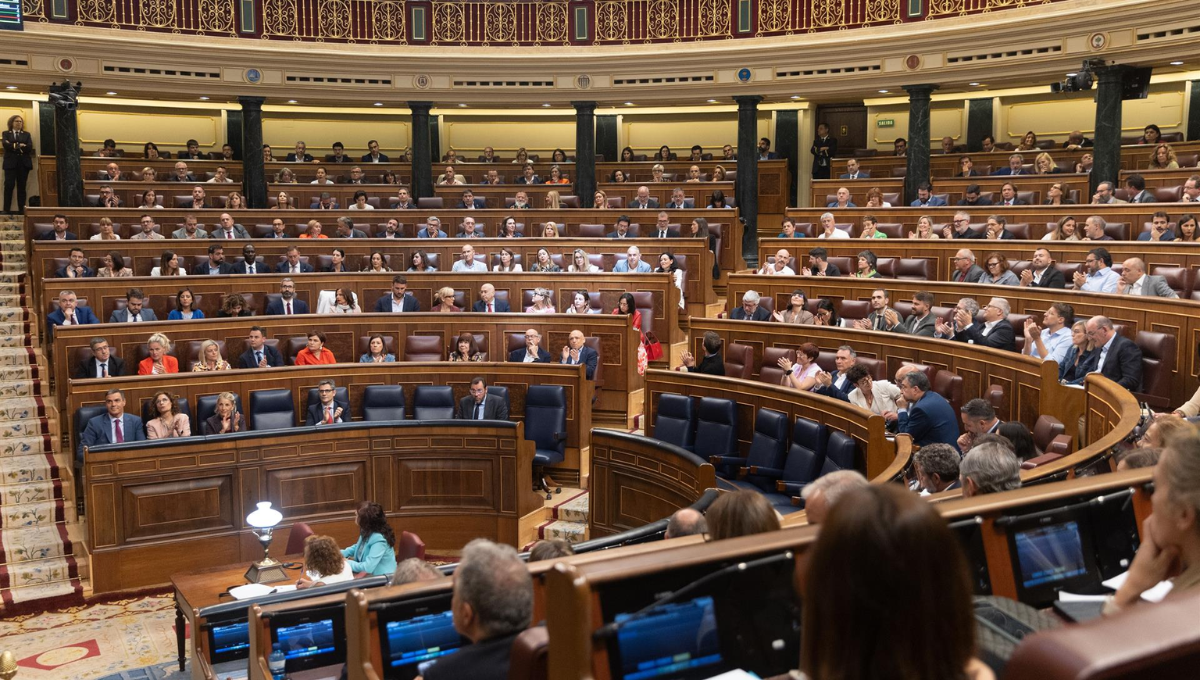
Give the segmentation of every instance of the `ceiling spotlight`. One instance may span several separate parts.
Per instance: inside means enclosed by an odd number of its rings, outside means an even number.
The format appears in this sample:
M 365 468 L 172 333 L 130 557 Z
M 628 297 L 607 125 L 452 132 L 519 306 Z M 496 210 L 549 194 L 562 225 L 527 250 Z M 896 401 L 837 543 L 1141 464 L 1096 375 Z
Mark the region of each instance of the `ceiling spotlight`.
M 298 103 L 297 100 L 291 99 L 286 101 L 290 104 L 294 104 Z
M 466 108 L 467 106 L 468 105 L 464 103 L 460 103 L 459 102 L 458 107 L 462 108 Z
M 383 103 L 381 102 L 375 102 L 373 105 L 377 107 L 379 107 L 383 106 Z
M 210 100 L 210 97 L 206 96 L 202 96 L 198 98 L 202 101 L 206 101 Z
M 114 96 L 118 94 L 117 92 L 113 91 L 108 91 L 106 94 L 110 96 Z
M 1182 61 L 1173 61 L 1169 63 L 1171 64 L 1169 65 L 1176 66 L 1181 66 L 1185 63 Z
M 13 85 L 10 85 L 6 86 L 6 89 L 10 90 L 14 90 L 18 89 L 18 86 Z
M 718 102 L 718 100 L 714 99 L 708 99 L 707 102 L 711 104 L 714 104 Z
M 798 95 L 792 95 L 790 98 L 793 100 L 799 100 L 801 97 Z
M 628 106 L 632 106 L 635 104 L 632 102 L 624 102 L 624 105 Z
M 1078 73 L 1076 72 L 1069 72 L 1065 74 L 1067 78 L 1068 77 L 1074 77 L 1078 75 Z
M 548 103 L 544 103 L 542 106 L 545 108 L 550 108 L 552 104 Z
M 982 84 L 978 82 L 972 82 L 968 84 L 973 87 L 978 86 L 979 86 Z
M 880 93 L 883 94 L 889 93 L 889 90 L 885 89 L 881 89 L 877 91 Z

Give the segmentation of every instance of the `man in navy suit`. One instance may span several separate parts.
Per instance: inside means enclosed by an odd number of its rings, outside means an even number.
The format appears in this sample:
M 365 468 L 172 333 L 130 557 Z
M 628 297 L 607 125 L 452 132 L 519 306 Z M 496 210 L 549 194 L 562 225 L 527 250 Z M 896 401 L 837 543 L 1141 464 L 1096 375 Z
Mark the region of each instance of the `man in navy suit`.
M 285 278 L 280 283 L 280 299 L 273 301 L 268 305 L 265 314 L 270 315 L 280 315 L 309 314 L 309 309 L 307 303 L 295 297 L 295 289 L 293 279 Z
M 869 171 L 863 170 L 860 169 L 858 159 L 852 158 L 847 161 L 847 172 L 840 175 L 840 179 L 852 179 L 869 178 L 870 174 Z
M 106 339 L 102 337 L 95 337 L 89 343 L 93 356 L 78 365 L 72 378 L 79 379 L 102 378 L 112 376 L 120 376 L 124 374 L 124 363 L 122 359 L 113 355 Z
M 849 401 L 848 394 L 857 387 L 847 379 L 847 372 L 857 364 L 857 356 L 855 350 L 850 345 L 843 345 L 837 348 L 835 359 L 836 370 L 832 374 L 821 373 L 817 375 L 818 385 L 813 392 L 845 401 Z
M 1011 176 L 1028 174 L 1023 167 L 1023 156 L 1019 154 L 1014 154 L 1009 157 L 1008 166 L 993 171 L 992 176 Z
M 569 334 L 568 343 L 562 350 L 560 363 L 574 365 L 582 364 L 586 366 L 586 379 L 593 380 L 598 361 L 598 353 L 593 349 L 585 345 L 585 337 L 581 330 L 575 329 Z
M 535 329 L 528 329 L 525 334 L 526 348 L 515 350 L 509 353 L 508 361 L 512 362 L 535 363 L 551 363 L 551 355 L 545 350 L 540 348 L 541 334 Z
M 649 186 L 642 185 L 638 187 L 636 196 L 630 203 L 630 209 L 657 209 L 659 205 L 658 199 L 649 195 Z
M 158 320 L 153 310 L 144 306 L 145 296 L 139 288 L 131 288 L 127 292 L 125 309 L 115 309 L 110 316 L 109 323 L 124 323 L 154 321 Z
M 1086 322 L 1086 333 L 1100 351 L 1097 371 L 1132 392 L 1142 391 L 1142 351 L 1134 342 L 1117 333 L 1110 319 L 1104 316 L 1094 316 Z
M 939 207 L 947 205 L 946 200 L 941 197 L 933 195 L 933 188 L 931 183 L 927 182 L 922 182 L 918 187 L 918 198 L 911 203 L 911 207 Z
M 504 399 L 497 395 L 488 394 L 486 382 L 483 377 L 475 377 L 469 386 L 470 395 L 461 398 L 454 418 L 468 420 L 496 420 L 507 421 L 509 416 L 508 407 Z
M 95 316 L 90 308 L 86 306 L 77 306 L 77 297 L 74 291 L 66 290 L 60 292 L 58 299 L 59 306 L 56 310 L 47 315 L 47 322 L 52 331 L 54 326 L 69 325 L 84 325 L 100 323 L 99 319 Z
M 958 418 L 949 402 L 942 396 L 930 390 L 929 378 L 922 372 L 914 369 L 902 377 L 899 386 L 902 396 L 897 401 L 899 412 L 887 412 L 883 415 L 889 421 L 896 421 L 898 425 L 898 432 L 910 434 L 915 444 L 922 446 L 933 443 L 948 444 L 958 451 L 957 440 L 959 435 Z
M 233 267 L 224 261 L 223 246 L 220 242 L 210 244 L 208 251 L 208 262 L 200 264 L 193 268 L 192 274 L 202 276 L 234 273 Z
M 369 140 L 368 145 L 369 153 L 365 154 L 361 157 L 361 161 L 367 163 L 385 163 L 389 162 L 389 157 L 379 151 L 379 144 L 377 140 Z
M 417 236 L 419 238 L 447 238 L 448 234 L 440 228 L 440 220 L 435 216 L 429 216 L 426 222 L 426 226 L 419 230 Z
M 45 233 L 38 237 L 38 240 L 46 241 L 63 240 L 77 240 L 77 236 L 68 230 L 68 222 L 64 215 L 58 214 L 54 216 L 53 223 L 54 228 L 53 231 Z
M 302 140 L 296 143 L 294 152 L 286 155 L 286 162 L 312 162 L 314 157 L 306 152 L 306 144 Z
M 991 348 L 1016 351 L 1014 329 L 1007 319 L 1010 309 L 1008 301 L 1002 298 L 993 297 L 983 309 L 984 325 L 977 324 L 967 310 L 960 308 L 955 312 L 954 327 L 951 339 Z
M 82 249 L 78 248 L 72 248 L 69 252 L 68 264 L 58 269 L 55 274 L 56 278 L 84 278 L 95 277 L 96 272 L 86 264 L 86 257 Z
M 770 150 L 771 143 L 768 137 L 764 137 L 759 140 L 758 147 L 758 160 L 773 160 L 778 159 L 778 155 Z
M 462 198 L 459 204 L 455 207 L 458 209 L 486 209 L 486 203 L 483 198 L 474 198 L 473 192 L 469 189 L 462 192 Z
M 393 278 L 391 295 L 381 297 L 375 302 L 374 311 L 379 313 L 400 312 L 420 312 L 420 305 L 416 298 L 406 294 L 407 280 L 404 275 L 397 275 Z
M 474 312 L 487 313 L 506 313 L 511 311 L 508 301 L 502 300 L 495 300 L 495 292 L 494 284 L 486 283 L 480 287 L 480 299 L 473 304 L 472 309 Z
M 92 418 L 87 424 L 81 438 L 80 455 L 84 447 L 107 444 L 142 441 L 146 440 L 142 420 L 138 417 L 124 413 L 126 401 L 122 391 L 118 389 L 111 389 L 106 393 L 105 402 L 107 412 Z
M 242 261 L 238 262 L 233 265 L 233 273 L 238 274 L 263 274 L 270 273 L 270 269 L 264 264 L 257 259 L 255 245 L 247 243 L 243 248 L 243 252 Z
M 239 357 L 239 367 L 245 369 L 275 367 L 284 366 L 284 361 L 280 352 L 275 348 L 265 343 L 265 334 L 262 328 L 258 326 L 253 326 L 249 329 L 247 341 L 248 348 Z
M 742 305 L 732 311 L 730 315 L 730 319 L 737 320 L 770 321 L 771 315 L 763 306 L 762 308 L 759 303 L 761 298 L 760 294 L 753 290 L 748 290 L 743 296 L 742 301 Z
M 306 425 L 310 426 L 325 425 L 347 422 L 351 421 L 350 406 L 347 400 L 336 398 L 336 383 L 331 379 L 324 379 L 319 382 L 317 387 L 319 402 L 308 406 L 306 416 Z
M 276 267 L 276 273 L 289 273 L 293 274 L 302 273 L 312 273 L 314 270 L 310 264 L 301 261 L 298 246 L 292 245 L 287 249 L 285 260 Z

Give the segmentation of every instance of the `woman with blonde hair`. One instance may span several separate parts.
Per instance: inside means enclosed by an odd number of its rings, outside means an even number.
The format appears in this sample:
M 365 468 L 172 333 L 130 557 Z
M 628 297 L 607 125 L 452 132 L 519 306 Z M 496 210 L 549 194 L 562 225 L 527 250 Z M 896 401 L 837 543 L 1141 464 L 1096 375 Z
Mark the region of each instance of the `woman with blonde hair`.
M 106 216 L 99 219 L 100 233 L 91 236 L 90 240 L 121 240 L 120 235 L 115 233 L 115 226 L 112 220 Z
M 1173 170 L 1179 168 L 1176 153 L 1169 144 L 1162 143 L 1156 146 L 1150 158 L 1150 169 L 1160 169 Z
M 661 183 L 666 181 L 664 175 L 665 169 L 663 165 L 656 163 L 652 168 L 652 177 L 651 182 L 656 183 Z
M 520 147 L 517 151 L 515 157 L 513 161 L 510 161 L 514 164 L 525 165 L 528 161 L 528 153 L 525 147 Z
M 242 414 L 236 410 L 237 396 L 231 392 L 222 392 L 218 396 L 214 414 L 203 423 L 202 434 L 209 435 L 240 432 L 245 429 L 245 420 Z
M 327 235 L 322 234 L 322 224 L 317 220 L 313 219 L 308 221 L 306 231 L 298 237 L 302 239 L 328 239 Z
M 927 215 L 922 215 L 918 220 L 916 231 L 908 233 L 908 237 L 912 239 L 922 239 L 926 240 L 935 239 L 940 239 L 940 235 L 935 232 L 932 218 Z
M 1037 155 L 1035 159 L 1034 166 L 1036 174 L 1057 174 L 1062 172 L 1049 153 L 1044 152 Z
M 148 356 L 139 362 L 138 375 L 156 375 L 172 373 L 179 373 L 178 359 L 168 354 L 171 348 L 171 341 L 163 333 L 155 333 L 150 336 L 147 342 L 147 348 Z
M 454 304 L 456 292 L 454 288 L 447 286 L 439 289 L 434 295 L 432 312 L 458 312 L 462 310 Z
M 1076 219 L 1068 215 L 1059 218 L 1054 229 L 1050 230 L 1041 240 L 1054 241 L 1052 240 L 1069 241 L 1076 241 L 1080 240 L 1077 230 Z
M 349 560 L 344 558 L 335 540 L 331 536 L 311 535 L 304 540 L 304 574 L 296 581 L 296 588 L 303 589 L 316 586 L 333 584 L 352 580 L 354 577 Z
M 1060 182 L 1054 182 L 1048 187 L 1046 195 L 1048 195 L 1043 205 L 1072 205 L 1076 202 L 1067 196 L 1068 187 Z
M 1020 145 L 1016 149 L 1016 151 L 1034 151 L 1038 149 L 1038 144 L 1037 135 L 1032 131 L 1028 131 L 1024 137 Z
M 1082 385 L 1087 374 L 1096 370 L 1100 353 L 1087 333 L 1085 321 L 1081 319 L 1074 322 L 1071 329 L 1072 333 L 1072 346 L 1060 364 L 1059 371 L 1059 378 L 1061 383 L 1069 385 Z
M 560 193 L 556 190 L 551 190 L 545 196 L 545 208 L 557 210 L 563 208 Z
M 594 195 L 593 207 L 599 209 L 608 208 L 608 201 L 606 192 L 602 190 L 597 190 Z
M 544 183 L 551 184 L 570 184 L 570 182 L 567 178 L 563 177 L 560 167 L 556 164 L 551 166 L 549 177 Z
M 543 228 L 543 232 L 541 236 L 544 238 L 559 238 L 560 236 L 557 224 L 551 220 L 545 223 Z
M 558 273 L 562 271 L 561 267 L 553 262 L 548 250 L 544 248 L 539 248 L 536 253 L 535 262 L 528 267 L 527 271 L 538 273 Z
M 284 167 L 274 175 L 274 183 L 297 183 L 297 181 L 294 173 L 289 167 Z
M 190 421 L 187 415 L 180 412 L 177 399 L 164 390 L 155 393 L 152 402 L 155 417 L 146 423 L 147 440 L 185 437 L 191 437 Z
M 225 207 L 226 210 L 232 210 L 247 209 L 244 198 L 240 192 L 235 191 L 228 194 Z
M 602 271 L 600 267 L 590 263 L 589 253 L 585 250 L 577 247 L 573 252 L 572 257 L 572 263 L 568 266 L 567 271 L 573 273 L 593 273 Z
M 218 343 L 211 339 L 206 339 L 201 345 L 198 359 L 192 368 L 192 372 L 205 372 L 231 370 L 232 368 L 231 364 L 224 360 L 220 353 L 220 347 Z
M 726 181 L 727 170 L 721 165 L 717 165 L 714 169 L 712 176 L 712 182 Z
M 532 297 L 532 304 L 524 310 L 527 313 L 538 313 L 551 314 L 556 313 L 553 303 L 553 293 L 548 288 L 538 287 L 533 290 Z

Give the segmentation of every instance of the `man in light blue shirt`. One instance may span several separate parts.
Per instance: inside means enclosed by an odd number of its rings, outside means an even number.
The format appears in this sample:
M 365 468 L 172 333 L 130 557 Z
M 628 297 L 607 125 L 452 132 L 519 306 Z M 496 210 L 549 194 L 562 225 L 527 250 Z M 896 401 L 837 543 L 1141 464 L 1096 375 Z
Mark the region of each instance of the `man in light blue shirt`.
M 1073 276 L 1075 285 L 1078 290 L 1090 292 L 1115 293 L 1120 277 L 1115 271 L 1111 269 L 1112 259 L 1110 253 L 1104 248 L 1096 248 L 1088 252 L 1085 262 L 1088 271 L 1086 275 L 1078 271 Z
M 649 264 L 641 260 L 641 256 L 640 249 L 636 246 L 630 246 L 627 251 L 627 259 L 616 263 L 613 270 L 614 273 L 627 273 L 631 272 L 644 273 L 650 273 L 652 270 Z
M 461 249 L 461 259 L 455 262 L 452 268 L 452 272 L 486 272 L 488 267 L 482 262 L 475 260 L 475 252 L 473 246 L 469 245 L 463 245 Z
M 1071 327 L 1074 322 L 1074 311 L 1071 305 L 1061 302 L 1054 302 L 1044 314 L 1043 319 L 1044 328 L 1040 329 L 1032 318 L 1026 320 L 1024 328 L 1024 354 L 1045 360 L 1053 360 L 1061 364 L 1072 345 L 1072 334 Z

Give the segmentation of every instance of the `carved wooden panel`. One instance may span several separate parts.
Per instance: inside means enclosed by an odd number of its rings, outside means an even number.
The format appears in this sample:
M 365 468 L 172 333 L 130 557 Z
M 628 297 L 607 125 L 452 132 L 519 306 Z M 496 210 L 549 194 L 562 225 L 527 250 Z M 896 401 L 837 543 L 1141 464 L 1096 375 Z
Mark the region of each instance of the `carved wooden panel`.
M 361 501 L 367 498 L 365 463 L 355 461 L 299 466 L 280 469 L 268 469 L 264 472 L 267 497 L 286 518 L 335 512 L 353 512 Z
M 186 533 L 236 528 L 240 523 L 233 515 L 233 479 L 231 475 L 222 475 L 208 478 L 124 484 L 121 489 L 120 499 L 123 535 L 126 541 L 171 537 Z
M 470 508 L 499 508 L 497 483 L 499 460 L 495 458 L 485 458 L 473 455 L 456 458 L 428 459 L 402 457 L 397 459 L 396 474 L 397 510 L 403 511 L 451 506 Z

